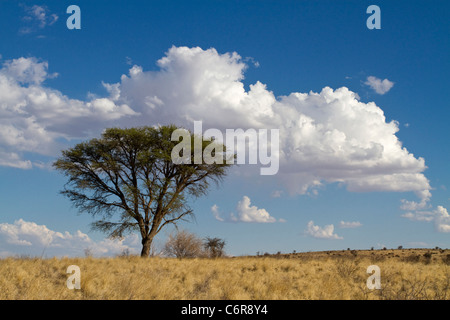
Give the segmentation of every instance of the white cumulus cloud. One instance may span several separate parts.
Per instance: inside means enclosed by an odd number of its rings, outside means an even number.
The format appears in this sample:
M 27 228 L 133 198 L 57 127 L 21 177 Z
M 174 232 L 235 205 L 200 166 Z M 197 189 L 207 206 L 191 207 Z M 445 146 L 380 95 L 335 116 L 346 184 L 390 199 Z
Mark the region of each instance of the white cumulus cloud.
M 22 58 L 5 61 L 0 71 L 0 165 L 22 168 L 29 168 L 33 166 L 30 160 L 22 157 L 26 152 L 49 156 L 55 156 L 64 146 L 61 141 L 85 137 L 89 134 L 100 133 L 105 125 L 122 117 L 136 115 L 134 111 L 125 104 L 118 105 L 108 98 L 94 99 L 87 102 L 69 98 L 58 91 L 44 86 L 46 80 L 58 74 L 48 74 L 48 63 L 34 58 Z
M 261 209 L 255 206 L 252 206 L 250 198 L 247 196 L 243 196 L 242 200 L 238 202 L 236 209 L 237 214 L 232 213 L 227 217 L 223 218 L 220 213 L 218 205 L 214 205 L 211 207 L 211 211 L 217 220 L 221 221 L 234 222 L 260 223 L 273 223 L 277 221 L 276 218 L 272 217 L 265 209 Z M 285 222 L 285 219 L 280 219 L 279 222 Z
M 213 48 L 205 50 L 200 48 L 172 47 L 158 62 L 161 71 L 144 71 L 141 67 L 133 66 L 128 75 L 123 75 L 119 83 L 114 84 L 115 101 L 127 101 L 137 113 L 146 115 L 140 118 L 144 123 L 150 119 L 157 119 L 158 123 L 175 123 L 192 129 L 193 120 L 202 120 L 204 128 L 218 128 L 223 130 L 229 128 L 276 128 L 280 130 L 280 171 L 278 175 L 290 192 L 304 194 L 326 182 L 339 182 L 345 184 L 352 191 L 412 191 L 419 193 L 430 189 L 429 181 L 422 173 L 426 168 L 424 158 L 417 158 L 404 147 L 395 134 L 400 130 L 396 121 L 387 122 L 383 110 L 373 102 L 364 103 L 360 101 L 358 95 L 344 87 L 337 89 L 326 87 L 320 92 L 299 93 L 294 92 L 286 96 L 277 97 L 259 80 L 246 91 L 242 82 L 247 66 L 237 53 L 220 54 Z
M 57 76 L 57 73 L 51 74 L 47 74 L 48 66 L 48 62 L 45 61 L 41 62 L 37 59 L 33 57 L 27 58 L 21 57 L 21 58 L 10 60 L 5 62 L 3 66 L 2 72 L 7 75 L 11 78 L 20 83 L 29 84 L 34 84 L 38 85 L 42 83 L 45 79 L 49 78 L 53 78 Z
M 309 221 L 307 225 L 307 229 L 305 233 L 310 236 L 314 238 L 327 239 L 343 239 L 343 238 L 334 233 L 334 225 L 332 224 L 321 227 L 316 225 L 315 226 L 313 221 Z
M 225 132 L 225 129 L 280 129 L 280 169 L 275 177 L 290 194 L 316 194 L 318 188 L 328 183 L 339 183 L 346 186 L 348 190 L 356 192 L 384 191 L 416 193 L 421 200 L 428 201 L 430 185 L 423 172 L 426 168 L 424 159 L 415 156 L 406 149 L 396 135 L 399 130 L 398 121 L 387 122 L 383 110 L 373 102 L 362 102 L 357 94 L 345 87 L 334 89 L 326 86 L 319 92 L 293 92 L 285 96 L 276 96 L 267 85 L 257 81 L 246 90 L 243 81 L 247 65 L 237 52 L 219 54 L 215 48 L 205 49 L 173 46 L 157 61 L 158 71 L 145 71 L 142 67 L 135 65 L 116 83 L 104 83 L 108 96 L 85 101 L 69 98 L 61 92 L 45 85 L 47 79 L 53 75 L 48 73 L 48 64 L 32 58 L 21 58 L 5 62 L 0 72 L 0 165 L 28 168 L 34 165 L 24 154 L 31 153 L 53 156 L 73 140 L 96 136 L 105 128 L 112 125 L 125 127 L 174 123 L 192 130 L 194 120 L 203 120 L 203 129 L 216 128 Z M 254 172 L 246 169 L 244 174 L 248 175 Z
M 94 241 L 86 234 L 78 230 L 74 233 L 53 231 L 44 225 L 42 225 L 20 219 L 11 224 L 7 223 L 0 223 L 0 256 L 24 255 L 37 256 L 83 256 L 88 248 L 94 256 L 110 256 L 119 254 L 126 250 L 137 255 L 139 246 L 139 242 L 136 235 L 132 235 L 119 240 L 114 240 L 106 239 L 99 241 Z
M 434 222 L 435 228 L 438 232 L 446 233 L 450 233 L 450 216 L 446 208 L 442 206 L 438 206 L 433 210 L 421 210 L 409 211 L 402 215 L 402 217 L 409 219 L 413 221 L 417 221 Z
M 276 219 L 271 216 L 265 209 L 260 209 L 255 206 L 251 206 L 251 201 L 249 197 L 245 196 L 244 195 L 243 199 L 238 202 L 237 209 L 237 217 L 235 218 L 237 221 L 248 222 L 269 223 L 276 222 Z
M 378 78 L 373 76 L 369 76 L 366 81 L 365 84 L 372 88 L 375 92 L 381 95 L 385 94 L 386 93 L 394 86 L 394 82 L 391 81 L 387 79 L 382 80 Z

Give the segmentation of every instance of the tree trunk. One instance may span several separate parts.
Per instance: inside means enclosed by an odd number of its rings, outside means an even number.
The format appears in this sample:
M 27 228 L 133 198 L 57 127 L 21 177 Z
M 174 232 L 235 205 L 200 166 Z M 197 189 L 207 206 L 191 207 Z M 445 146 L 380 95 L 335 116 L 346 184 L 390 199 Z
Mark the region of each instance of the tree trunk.
M 143 246 L 141 252 L 141 257 L 146 258 L 144 257 L 149 257 L 151 248 L 151 246 L 153 238 L 147 237 L 142 240 L 142 244 Z

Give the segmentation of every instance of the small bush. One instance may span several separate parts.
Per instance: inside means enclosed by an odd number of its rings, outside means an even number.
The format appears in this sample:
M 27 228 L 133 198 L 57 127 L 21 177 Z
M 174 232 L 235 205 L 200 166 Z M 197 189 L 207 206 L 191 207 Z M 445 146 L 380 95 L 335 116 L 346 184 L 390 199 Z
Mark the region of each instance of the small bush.
M 195 234 L 182 230 L 174 234 L 169 235 L 169 237 L 164 247 L 164 253 L 169 256 L 180 258 L 189 258 L 200 257 L 204 255 L 203 248 L 203 243 L 202 239 L 198 238 Z
M 432 257 L 432 253 L 430 252 L 425 252 L 427 253 L 423 253 L 425 254 L 423 255 L 425 259 L 424 263 L 427 264 L 429 264 L 431 261 Z

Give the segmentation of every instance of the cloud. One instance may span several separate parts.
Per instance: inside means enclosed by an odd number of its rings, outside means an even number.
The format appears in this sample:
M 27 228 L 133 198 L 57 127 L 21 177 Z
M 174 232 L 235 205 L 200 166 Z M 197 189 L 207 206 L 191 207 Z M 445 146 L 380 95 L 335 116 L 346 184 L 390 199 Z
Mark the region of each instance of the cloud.
M 225 221 L 225 219 L 221 217 L 219 210 L 219 207 L 215 204 L 211 207 L 211 211 L 216 219 L 216 220 L 221 221 Z
M 25 22 L 26 26 L 22 27 L 18 32 L 22 34 L 27 34 L 41 30 L 48 26 L 52 25 L 57 21 L 59 17 L 55 14 L 51 14 L 46 6 L 33 5 L 31 8 L 27 6 L 23 5 L 26 15 L 21 19 Z
M 158 71 L 146 71 L 134 64 L 126 75 L 122 75 L 118 83 L 103 83 L 108 95 L 102 98 L 93 97 L 86 101 L 71 99 L 60 92 L 45 85 L 46 81 L 52 74 L 48 74 L 48 64 L 33 58 L 21 58 L 5 62 L 0 72 L 0 139 L 0 164 L 11 165 L 15 157 L 22 168 L 31 166 L 24 154 L 33 153 L 52 156 L 75 140 L 93 137 L 100 133 L 102 129 L 111 125 L 124 127 L 173 123 L 193 130 L 193 120 L 202 120 L 204 130 L 209 128 L 226 129 L 280 129 L 280 170 L 274 178 L 291 194 L 317 194 L 317 189 L 328 183 L 338 183 L 355 192 L 387 191 L 398 192 L 415 192 L 423 201 L 431 188 L 423 172 L 426 168 L 424 159 L 413 155 L 402 144 L 396 135 L 400 125 L 395 121 L 387 122 L 383 110 L 373 102 L 362 103 L 357 94 L 344 87 L 336 89 L 325 87 L 319 92 L 293 92 L 285 96 L 276 97 L 266 84 L 257 81 L 246 90 L 243 81 L 247 65 L 237 52 L 220 54 L 214 48 L 206 49 L 173 46 L 157 61 Z M 254 172 L 244 165 L 240 173 L 250 177 Z
M 274 198 L 280 198 L 282 196 L 283 190 L 275 190 L 271 193 L 271 197 Z
M 20 58 L 6 61 L 3 65 L 2 73 L 6 75 L 10 78 L 21 84 L 29 84 L 40 85 L 44 81 L 49 78 L 54 78 L 58 76 L 58 73 L 49 74 L 47 73 L 48 67 L 48 62 L 41 62 L 37 59 L 33 57 L 29 58 L 24 58 L 22 57 Z
M 389 91 L 394 85 L 394 82 L 390 81 L 387 79 L 382 80 L 378 78 L 373 76 L 369 76 L 364 84 L 368 85 L 370 87 L 377 93 L 381 95 L 383 95 Z
M 261 223 L 273 223 L 278 221 L 273 217 L 264 209 L 260 209 L 255 206 L 251 206 L 251 199 L 247 196 L 243 196 L 242 200 L 239 201 L 236 208 L 237 215 L 230 213 L 229 217 L 223 218 L 220 213 L 218 205 L 214 205 L 211 207 L 211 211 L 216 219 L 219 221 L 234 222 Z M 285 222 L 285 219 L 280 219 L 279 222 Z
M 415 221 L 434 222 L 435 228 L 438 232 L 446 233 L 450 233 L 450 216 L 446 208 L 442 206 L 438 206 L 433 210 L 423 210 L 409 211 L 401 216 L 410 220 Z
M 252 63 L 255 68 L 259 68 L 260 67 L 260 63 L 257 61 L 252 57 L 247 57 L 244 59 L 242 60 L 247 63 L 248 62 Z
M 409 212 L 402 214 L 402 217 L 406 218 L 413 221 L 422 221 L 429 222 L 435 220 L 435 213 L 430 211 L 417 211 L 415 212 Z
M 351 222 L 340 221 L 339 226 L 339 228 L 357 228 L 362 226 L 362 223 L 358 222 L 359 221 Z
M 309 221 L 307 227 L 307 229 L 305 233 L 310 236 L 315 238 L 326 239 L 343 239 L 343 238 L 334 233 L 334 225 L 327 225 L 323 227 L 321 227 L 316 225 L 315 226 L 313 221 Z
M 48 63 L 32 57 L 6 60 L 0 70 L 0 165 L 28 169 L 33 166 L 31 160 L 22 158 L 25 153 L 32 153 L 47 156 L 55 156 L 65 145 L 63 141 L 86 137 L 91 134 L 99 134 L 105 126 L 124 116 L 137 115 L 134 111 L 125 104 L 117 105 L 111 99 L 105 98 L 93 99 L 89 101 L 83 101 L 69 98 L 58 91 L 45 86 L 46 79 L 57 77 L 57 73 L 48 73 Z
M 247 222 L 270 223 L 276 222 L 276 219 L 271 216 L 265 209 L 259 209 L 255 206 L 251 206 L 251 202 L 249 197 L 244 196 L 242 200 L 238 202 L 237 208 L 237 212 L 238 216 L 236 217 L 236 221 Z
M 0 166 L 10 167 L 14 168 L 25 169 L 31 169 L 33 165 L 31 161 L 29 160 L 22 160 L 20 155 L 18 153 L 5 151 L 0 149 Z
M 442 206 L 438 206 L 436 210 L 437 214 L 436 221 L 436 226 L 438 231 L 441 232 L 446 232 L 446 233 L 450 232 L 450 217 L 448 212 L 447 209 Z
M 87 248 L 94 256 L 108 256 L 120 254 L 126 249 L 131 253 L 138 253 L 139 242 L 136 235 L 132 235 L 121 240 L 112 240 L 106 239 L 99 241 L 92 240 L 88 235 L 83 233 L 79 230 L 72 234 L 68 232 L 60 232 L 52 230 L 43 225 L 39 225 L 33 222 L 24 221 L 23 219 L 19 219 L 12 224 L 4 223 L 0 223 L 0 252 L 2 257 L 13 255 L 25 255 L 38 256 L 42 255 L 49 256 L 83 256 Z
M 158 119 L 159 123 L 171 122 L 192 128 L 192 120 L 203 120 L 204 127 L 225 129 L 231 126 L 237 128 L 280 128 L 280 178 L 291 193 L 305 194 L 312 188 L 320 187 L 323 182 L 337 182 L 346 184 L 351 191 L 421 191 L 430 189 L 429 182 L 422 173 L 426 168 L 423 158 L 416 158 L 404 148 L 396 136 L 399 129 L 397 121 L 387 122 L 383 111 L 372 102 L 366 103 L 359 101 L 357 94 L 344 87 L 334 90 L 326 86 L 321 92 L 300 93 L 296 92 L 277 98 L 265 85 L 258 81 L 245 91 L 243 81 L 246 65 L 237 53 L 220 54 L 213 48 L 206 50 L 199 48 L 173 47 L 157 63 L 161 70 L 148 72 L 137 66 L 130 69 L 129 75 L 122 76 L 120 83 L 114 83 L 117 101 L 128 101 L 135 111 L 145 115 L 142 119 Z

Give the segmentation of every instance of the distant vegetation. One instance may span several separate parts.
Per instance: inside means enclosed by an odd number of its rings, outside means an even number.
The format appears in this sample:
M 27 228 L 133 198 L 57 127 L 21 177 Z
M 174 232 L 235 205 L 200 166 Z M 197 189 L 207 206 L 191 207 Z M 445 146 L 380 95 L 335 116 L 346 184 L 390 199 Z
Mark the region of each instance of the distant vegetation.
M 167 258 L 155 257 L 144 259 L 129 255 L 113 258 L 87 258 L 38 259 L 30 258 L 26 259 L 10 258 L 0 260 L 0 299 L 203 299 L 380 299 L 384 300 L 399 299 L 417 299 L 450 300 L 450 249 L 424 249 L 349 250 L 265 255 L 247 257 L 195 258 Z M 381 272 L 381 290 L 369 290 L 365 284 L 369 276 L 366 272 L 368 265 L 379 265 Z M 69 290 L 66 286 L 67 276 L 66 272 L 68 265 L 78 265 L 81 271 L 81 289 Z
M 194 234 L 184 230 L 181 230 L 176 233 L 169 235 L 164 247 L 162 254 L 170 257 L 185 258 L 196 258 L 205 257 L 214 258 L 223 257 L 225 254 L 224 245 L 225 247 L 225 240 L 218 238 L 207 237 L 203 240 Z

